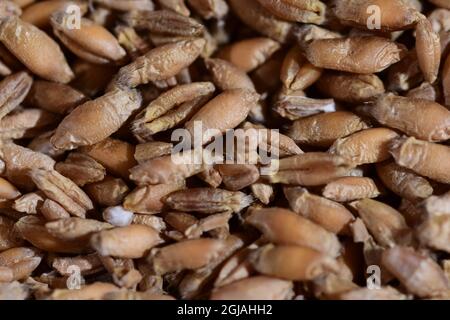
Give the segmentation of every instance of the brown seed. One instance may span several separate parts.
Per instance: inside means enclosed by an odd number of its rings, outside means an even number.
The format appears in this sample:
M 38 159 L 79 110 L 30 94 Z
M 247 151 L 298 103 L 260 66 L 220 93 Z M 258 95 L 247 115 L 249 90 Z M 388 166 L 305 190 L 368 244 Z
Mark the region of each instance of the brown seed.
M 448 290 L 448 282 L 442 269 L 430 258 L 415 252 L 413 249 L 404 247 L 396 247 L 383 252 L 382 262 L 389 272 L 396 276 L 409 291 L 420 297 L 431 297 L 444 291 Z
M 381 31 L 392 31 L 408 29 L 418 22 L 419 16 L 418 12 L 411 6 L 407 5 L 406 1 L 398 0 L 351 0 L 349 1 L 337 1 L 333 11 L 342 23 L 358 27 L 368 28 L 373 12 L 370 6 L 377 6 L 380 13 L 381 11 L 380 22 Z
M 219 87 L 223 91 L 235 89 L 245 89 L 255 91 L 255 88 L 253 83 L 249 76 L 241 69 L 232 63 L 225 60 L 219 59 L 206 59 L 205 62 L 206 66 L 212 75 L 214 84 Z
M 145 214 L 154 214 L 158 213 L 162 211 L 164 206 L 162 199 L 168 195 L 173 192 L 184 188 L 184 184 L 158 184 L 160 185 L 147 186 L 143 186 L 139 187 L 126 196 L 124 200 L 124 205 L 125 209 L 138 213 Z
M 149 256 L 149 260 L 153 263 L 153 267 L 156 273 L 161 275 L 166 273 L 184 270 L 195 270 L 206 266 L 215 260 L 219 258 L 226 248 L 226 241 L 213 239 L 196 239 L 194 240 L 187 240 L 175 244 L 169 245 L 157 250 L 154 256 Z
M 307 88 L 313 84 L 321 77 L 322 73 L 322 69 L 316 67 L 307 61 L 302 52 L 300 46 L 294 46 L 288 53 L 284 59 L 281 71 L 280 78 L 283 83 L 285 87 L 291 90 L 303 90 Z
M 153 33 L 161 33 L 172 36 L 195 37 L 201 37 L 204 32 L 204 26 L 192 18 L 167 10 L 159 10 L 155 11 L 131 11 L 124 16 L 124 20 L 131 26 L 139 30 L 147 30 Z
M 161 142 L 157 141 L 147 142 L 149 143 L 137 144 L 135 152 L 134 157 L 139 164 L 141 164 L 148 160 L 154 159 L 163 156 L 167 155 L 171 153 L 173 147 L 172 143 Z
M 123 180 L 119 178 L 115 178 L 108 176 L 102 181 L 85 186 L 85 191 L 94 202 L 101 206 L 105 206 L 106 207 L 119 205 L 124 200 L 125 196 L 129 193 L 129 189 L 127 185 Z
M 250 215 L 245 221 L 259 229 L 270 242 L 280 245 L 295 245 L 310 248 L 334 257 L 340 255 L 341 246 L 336 236 L 319 225 L 291 211 L 280 208 L 271 208 L 267 209 L 262 209 L 252 210 Z
M 180 85 L 162 94 L 156 99 L 151 102 L 143 111 L 139 113 L 136 119 L 133 123 L 133 131 L 141 134 L 142 131 L 149 135 L 154 134 L 156 130 L 152 130 L 155 120 L 165 115 L 172 109 L 185 103 L 201 97 L 208 97 L 216 90 L 213 84 L 209 82 L 199 82 L 184 85 Z
M 137 164 L 134 158 L 135 147 L 131 143 L 116 139 L 108 138 L 98 143 L 91 146 L 81 147 L 79 151 L 88 155 L 104 166 L 108 171 L 125 179 L 129 179 L 129 170 Z
M 30 106 L 43 109 L 47 111 L 59 114 L 65 114 L 77 106 L 82 104 L 89 99 L 82 93 L 71 87 L 70 86 L 58 83 L 39 80 L 35 80 L 25 102 Z
M 420 139 L 435 142 L 444 141 L 450 138 L 450 111 L 444 107 L 436 103 L 425 100 L 408 98 L 396 96 L 391 94 L 381 96 L 373 107 L 367 107 L 366 109 L 376 120 L 384 125 L 400 130 L 409 135 L 414 136 Z
M 186 5 L 184 0 L 158 0 L 157 2 L 159 3 L 162 8 L 168 9 L 176 12 L 182 15 L 186 16 L 190 16 L 190 11 Z
M 79 186 L 84 186 L 85 184 L 97 182 L 103 180 L 106 174 L 105 168 L 99 163 L 92 158 L 84 154 L 80 153 L 70 153 L 64 162 L 60 162 L 55 165 L 55 169 L 60 173 L 66 177 L 70 179 Z
M 79 1 L 55 0 L 49 0 L 37 2 L 25 8 L 21 17 L 22 20 L 31 24 L 41 29 L 45 29 L 50 27 L 50 17 L 54 12 L 67 9 L 69 5 L 77 5 L 80 10 L 80 13 L 83 15 L 87 12 L 88 8 L 87 4 Z
M 185 230 L 184 234 L 188 239 L 199 238 L 205 233 L 221 228 L 229 230 L 229 226 L 228 223 L 232 216 L 232 212 L 224 212 L 226 213 L 221 213 L 208 216 L 200 220 L 196 223 L 190 226 Z
M 51 266 L 56 270 L 62 275 L 70 276 L 72 274 L 71 269 L 74 268 L 70 266 L 76 266 L 80 268 L 80 273 L 83 275 L 88 275 L 93 274 L 103 269 L 101 262 L 97 254 L 93 253 L 94 254 L 83 255 L 72 257 L 56 257 L 52 262 Z
M 157 231 L 150 227 L 142 225 L 130 225 L 130 226 L 101 231 L 101 232 L 94 234 L 91 238 L 91 245 L 101 256 L 111 256 L 121 258 L 140 258 L 144 256 L 148 250 L 162 242 Z
M 398 135 L 395 131 L 385 128 L 376 128 L 372 129 L 367 129 L 353 134 L 347 137 L 336 140 L 332 147 L 330 148 L 329 152 L 344 158 L 355 166 L 363 164 L 381 162 L 390 158 L 389 148 L 390 144 Z
M 321 113 L 333 112 L 336 111 L 336 107 L 335 103 L 333 99 L 318 99 L 310 98 L 306 97 L 304 91 L 293 91 L 287 90 L 281 92 L 275 105 L 274 110 L 282 116 L 290 120 L 296 120 L 300 118 L 306 117 Z
M 384 85 L 380 78 L 375 75 L 365 75 L 351 74 L 339 72 L 325 72 L 317 83 L 317 86 L 322 93 L 333 98 L 334 99 L 350 103 L 359 103 L 373 100 L 377 96 L 385 92 Z
M 120 289 L 114 285 L 110 283 L 95 282 L 91 284 L 83 286 L 80 290 L 62 289 L 55 289 L 47 299 L 50 300 L 100 300 L 107 294 L 111 292 L 117 291 Z M 101 0 L 104 1 L 109 1 L 107 0 Z
M 45 199 L 45 200 L 40 208 L 39 212 L 49 221 L 59 220 L 60 219 L 69 218 L 70 214 L 60 205 L 58 203 L 54 201 L 49 199 Z
M 0 82 L 0 119 L 2 118 L 19 105 L 23 101 L 30 90 L 33 80 L 27 73 L 23 72 L 18 73 L 14 74 L 7 77 Z
M 71 214 L 78 217 L 85 217 L 86 211 L 93 209 L 93 204 L 87 195 L 73 182 L 56 171 L 35 168 L 30 170 L 29 174 L 31 178 L 36 185 L 46 196 L 60 204 L 66 210 Z
M 359 117 L 351 112 L 343 111 L 335 111 L 337 112 L 332 112 L 320 114 L 296 120 L 288 132 L 288 136 L 292 138 L 296 143 L 321 147 L 330 147 L 337 139 L 345 137 L 354 133 L 368 128 L 368 125 Z
M 402 59 L 406 52 L 406 48 L 402 45 L 380 37 L 349 37 L 351 38 L 315 40 L 306 48 L 306 56 L 309 61 L 317 67 L 362 74 L 370 74 L 380 72 Z
M 439 70 L 441 54 L 441 48 L 439 36 L 433 31 L 431 23 L 424 17 L 419 20 L 416 29 L 416 47 L 418 60 L 420 68 L 422 71 L 427 82 L 432 83 L 436 81 Z
M 219 20 L 225 17 L 228 13 L 229 9 L 226 0 L 188 0 L 188 2 L 193 9 L 205 19 L 210 19 L 215 18 Z
M 19 190 L 12 184 L 7 180 L 3 178 L 0 178 L 0 199 L 7 200 L 11 200 L 16 198 L 20 196 L 21 194 Z
M 310 193 L 306 189 L 299 187 L 284 187 L 284 193 L 292 210 L 299 214 L 323 227 L 325 229 L 331 232 L 338 234 L 346 233 L 347 231 L 348 224 L 354 220 L 353 215 L 343 205 Z
M 45 225 L 46 230 L 51 234 L 56 237 L 63 240 L 83 240 L 87 241 L 93 233 L 98 232 L 102 230 L 107 230 L 113 228 L 111 224 L 91 219 L 85 219 L 74 217 L 62 219 L 55 221 L 47 222 Z
M 195 217 L 187 213 L 181 212 L 168 212 L 168 213 L 164 215 L 164 219 L 171 227 L 184 234 L 186 230 L 192 226 L 193 226 L 198 223 L 199 220 Z
M 51 127 L 55 125 L 58 119 L 55 115 L 46 111 L 38 109 L 20 109 L 18 108 L 13 111 L 0 120 L 0 136 L 3 140 L 14 139 L 29 138 L 41 134 Z
M 183 184 L 185 179 L 195 175 L 203 171 L 209 166 L 204 163 L 212 163 L 208 153 L 199 154 L 199 152 L 193 150 L 189 150 L 180 154 L 169 156 L 165 156 L 149 160 L 135 167 L 130 170 L 130 179 L 134 181 L 139 185 L 145 185 L 150 184 L 154 185 L 159 184 Z
M 16 199 L 12 205 L 12 208 L 17 211 L 29 214 L 35 214 L 38 212 L 38 208 L 41 206 L 44 201 L 43 194 L 39 192 L 32 192 L 34 193 L 29 193 L 22 196 Z
M 329 199 L 340 202 L 347 202 L 356 200 L 360 200 L 366 198 L 375 198 L 379 196 L 380 192 L 377 187 L 375 183 L 371 178 L 361 177 L 343 177 L 329 183 L 325 187 L 322 192 L 323 196 Z
M 369 230 L 379 244 L 386 247 L 392 247 L 397 244 L 401 244 L 409 241 L 410 234 L 410 230 L 407 225 L 403 216 L 398 211 L 383 203 L 369 199 L 365 199 L 351 203 L 351 206 L 357 210 L 359 215 L 362 219 Z
M 81 146 L 92 145 L 105 139 L 120 128 L 122 124 L 126 121 L 133 111 L 139 109 L 141 102 L 141 96 L 136 90 L 124 90 L 116 89 L 95 100 L 86 103 L 78 107 L 73 111 L 60 123 L 51 140 L 52 144 L 57 148 L 68 150 Z M 108 121 L 102 121 L 99 119 L 108 119 Z
M 47 80 L 64 83 L 67 83 L 73 79 L 74 75 L 69 66 L 58 44 L 43 32 L 32 25 L 25 22 L 16 17 L 6 17 L 1 19 L 0 24 L 0 41 L 24 64 L 34 73 Z M 33 50 L 27 50 L 23 48 L 31 48 L 32 46 Z M 53 61 L 50 65 L 46 61 Z
M 426 179 L 415 174 L 411 171 L 398 165 L 394 162 L 385 162 L 376 165 L 378 176 L 388 188 L 401 197 L 414 201 L 427 198 L 433 194 L 433 189 L 429 182 Z
M 257 167 L 253 165 L 224 164 L 214 166 L 220 173 L 222 177 L 225 187 L 229 190 L 233 191 L 237 191 L 245 188 L 252 184 L 258 180 L 260 175 Z
M 134 10 L 141 11 L 139 10 L 146 11 L 150 11 L 154 10 L 154 5 L 152 1 L 150 0 L 95 0 L 96 3 L 100 4 L 109 8 L 112 9 L 120 11 L 129 11 Z
M 207 142 L 211 140 L 215 133 L 213 132 L 208 133 L 208 131 L 213 131 L 217 130 L 223 133 L 227 130 L 235 128 L 244 121 L 253 106 L 257 101 L 259 97 L 258 93 L 242 89 L 227 90 L 202 107 L 198 113 L 194 115 L 192 119 L 184 127 L 194 136 L 194 130 L 196 122 L 201 122 L 203 132 L 203 142 Z
M 249 206 L 253 201 L 252 197 L 241 192 L 234 192 L 220 189 L 206 188 L 196 188 L 194 189 L 190 189 L 178 191 L 171 194 L 164 200 L 165 204 L 174 209 L 179 211 L 196 212 L 206 214 L 218 213 L 227 211 L 238 212 L 244 208 Z
M 292 290 L 293 288 L 291 282 L 274 278 L 262 276 L 255 276 L 232 283 L 214 290 L 211 296 L 211 300 L 280 300 L 289 299 L 293 294 Z
M 257 0 L 250 0 L 246 1 L 236 0 L 230 0 L 229 4 L 234 13 L 248 26 L 277 41 L 283 43 L 287 42 L 291 35 L 293 24 L 290 23 L 277 18 L 261 6 Z
M 246 72 L 249 72 L 264 64 L 271 55 L 280 48 L 280 44 L 272 39 L 266 38 L 254 38 L 243 40 L 221 50 L 218 54 L 218 58 L 228 61 Z
M 407 168 L 421 175 L 443 183 L 450 183 L 450 160 L 450 148 L 446 146 L 423 141 L 412 138 L 407 138 L 403 137 L 394 140 L 391 147 L 391 152 L 397 164 Z
M 126 54 L 125 50 L 120 46 L 116 38 L 106 29 L 90 20 L 85 18 L 81 18 L 80 23 L 80 28 L 67 28 L 66 25 L 67 14 L 64 12 L 56 12 L 51 17 L 51 22 L 55 34 L 61 41 L 68 48 L 79 57 L 89 62 L 100 64 L 105 63 L 116 62 L 124 58 Z
M 32 151 L 32 150 L 15 144 L 11 142 L 5 142 L 1 147 L 1 159 L 5 165 L 4 175 L 18 187 L 31 191 L 33 187 L 32 181 L 28 175 L 28 170 L 35 168 L 40 168 L 49 170 L 53 169 L 55 162 L 53 159 L 46 155 L 41 153 Z
M 318 0 L 307 1 L 301 0 L 292 1 L 288 0 L 258 0 L 259 3 L 266 9 L 276 16 L 281 18 L 281 19 L 295 22 L 320 24 L 324 22 L 326 5 Z
M 141 84 L 145 84 L 153 81 L 166 80 L 176 75 L 182 70 L 188 66 L 197 59 L 205 45 L 205 39 L 196 39 L 194 40 L 187 40 L 169 44 L 153 49 L 146 54 L 138 58 L 130 64 L 121 68 L 115 80 L 114 84 L 120 86 L 131 87 L 133 88 Z
M 86 245 L 86 241 L 82 240 L 64 240 L 56 237 L 49 233 L 45 227 L 45 221 L 35 216 L 25 216 L 15 223 L 15 227 L 21 236 L 36 247 L 45 251 L 65 253 L 81 253 L 87 250 Z
M 288 280 L 299 281 L 303 281 L 312 280 L 322 275 L 332 272 L 336 272 L 338 267 L 337 261 L 326 255 L 312 249 L 296 246 L 279 246 L 267 245 L 256 252 L 252 257 L 252 263 L 255 269 L 262 274 Z
M 315 152 L 311 152 L 279 160 L 279 171 L 268 177 L 269 181 L 273 183 L 278 183 L 299 185 L 308 186 L 318 186 L 326 184 L 340 177 L 348 175 L 351 167 L 345 159 L 339 156 L 325 153 Z
M 0 250 L 2 251 L 22 245 L 24 241 L 18 232 L 18 230 L 14 228 L 14 221 L 4 216 L 0 216 Z

